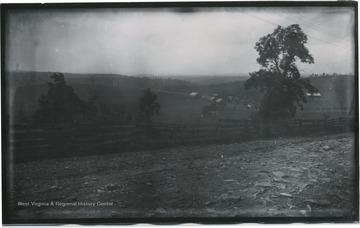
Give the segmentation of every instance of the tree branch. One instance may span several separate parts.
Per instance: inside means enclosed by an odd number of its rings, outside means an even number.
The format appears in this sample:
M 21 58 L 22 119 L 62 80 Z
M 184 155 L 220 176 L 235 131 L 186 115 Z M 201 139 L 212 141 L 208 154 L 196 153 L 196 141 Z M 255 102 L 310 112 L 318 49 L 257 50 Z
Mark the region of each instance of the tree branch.
M 279 67 L 278 64 L 277 59 L 272 59 L 274 63 L 277 70 L 278 70 L 281 75 L 282 73 L 282 72 Z

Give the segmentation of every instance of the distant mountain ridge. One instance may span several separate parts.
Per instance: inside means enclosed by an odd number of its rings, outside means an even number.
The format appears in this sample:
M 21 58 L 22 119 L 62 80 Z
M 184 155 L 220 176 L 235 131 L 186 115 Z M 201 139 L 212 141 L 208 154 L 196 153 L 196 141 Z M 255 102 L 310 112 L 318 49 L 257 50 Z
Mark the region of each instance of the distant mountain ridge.
M 249 74 L 240 74 L 238 75 L 206 75 L 186 76 L 169 76 L 169 78 L 179 79 L 188 81 L 195 84 L 202 85 L 206 85 L 224 83 L 248 80 L 246 79 L 250 78 Z
M 97 74 L 99 73 L 89 74 L 64 73 L 66 80 L 69 84 L 93 84 L 117 86 L 121 85 L 145 88 L 146 87 L 171 91 L 182 92 L 188 92 L 195 89 L 199 86 L 205 86 L 213 84 L 227 83 L 231 82 L 244 81 L 250 77 L 245 74 L 241 74 L 237 75 L 233 74 L 215 75 L 163 75 L 141 74 L 132 76 L 120 74 Z M 6 74 L 8 77 L 9 85 L 13 90 L 20 86 L 34 85 L 39 84 L 46 84 L 50 81 L 49 77 L 56 72 L 45 72 L 23 71 L 10 71 Z

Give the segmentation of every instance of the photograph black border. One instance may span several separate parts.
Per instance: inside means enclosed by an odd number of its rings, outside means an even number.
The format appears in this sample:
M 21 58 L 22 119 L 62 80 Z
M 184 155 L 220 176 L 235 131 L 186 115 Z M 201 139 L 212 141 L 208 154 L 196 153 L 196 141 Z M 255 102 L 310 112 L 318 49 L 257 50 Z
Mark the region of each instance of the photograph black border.
M 132 2 L 110 3 L 52 3 L 40 4 L 36 3 L 6 4 L 1 4 L 1 75 L 1 96 L 2 94 L 1 104 L 2 110 L 6 110 L 6 101 L 8 98 L 5 91 L 6 81 L 5 62 L 6 64 L 6 25 L 7 15 L 9 10 L 34 9 L 84 9 L 117 8 L 159 8 L 214 7 L 312 7 L 354 7 L 355 16 L 354 36 L 355 46 L 354 56 L 355 62 L 354 68 L 355 78 L 354 82 L 355 100 L 355 128 L 354 132 L 355 142 L 354 160 L 355 162 L 355 185 L 356 213 L 350 217 L 342 217 L 338 218 L 332 217 L 191 217 L 187 218 L 183 217 L 174 218 L 158 217 L 118 218 L 91 218 L 87 219 L 83 218 L 69 219 L 10 219 L 8 212 L 7 203 L 9 200 L 7 192 L 7 186 L 9 175 L 7 175 L 8 166 L 6 152 L 8 147 L 7 134 L 9 131 L 9 124 L 3 114 L 2 117 L 2 187 L 2 216 L 4 225 L 26 225 L 77 224 L 85 225 L 104 224 L 135 224 L 140 223 L 163 224 L 178 224 L 187 223 L 210 224 L 227 224 L 250 223 L 286 224 L 291 223 L 322 223 L 326 222 L 337 223 L 354 223 L 359 221 L 359 156 L 358 152 L 359 146 L 359 106 L 358 69 L 358 3 L 353 1 L 337 1 L 327 2 L 323 1 L 307 2 L 300 2 L 280 1 L 274 2 L 266 1 L 252 2 L 248 1 L 244 2 L 230 2 L 222 1 L 220 2 Z

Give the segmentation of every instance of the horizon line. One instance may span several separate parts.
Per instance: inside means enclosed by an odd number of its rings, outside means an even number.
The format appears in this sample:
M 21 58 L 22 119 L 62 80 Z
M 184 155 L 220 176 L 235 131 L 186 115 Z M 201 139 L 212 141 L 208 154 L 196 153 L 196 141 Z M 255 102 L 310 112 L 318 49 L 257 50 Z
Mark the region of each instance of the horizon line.
M 238 77 L 249 77 L 250 72 L 248 73 L 232 73 L 210 74 L 178 74 L 174 73 L 164 74 L 157 74 L 147 73 L 133 74 L 111 73 L 103 73 L 91 72 L 77 73 L 71 72 L 49 71 L 45 71 L 23 70 L 15 70 L 11 69 L 9 70 L 5 70 L 5 72 L 22 73 L 32 72 L 33 73 L 57 73 L 70 74 L 77 75 L 75 74 L 82 75 L 116 75 L 130 77 Z M 313 74 L 318 75 L 322 75 L 325 73 L 325 75 L 355 75 L 355 73 L 353 72 L 344 72 L 340 73 L 336 72 L 329 73 L 329 72 L 324 72 L 319 74 L 315 73 L 304 73 L 300 75 L 303 75 L 310 76 Z

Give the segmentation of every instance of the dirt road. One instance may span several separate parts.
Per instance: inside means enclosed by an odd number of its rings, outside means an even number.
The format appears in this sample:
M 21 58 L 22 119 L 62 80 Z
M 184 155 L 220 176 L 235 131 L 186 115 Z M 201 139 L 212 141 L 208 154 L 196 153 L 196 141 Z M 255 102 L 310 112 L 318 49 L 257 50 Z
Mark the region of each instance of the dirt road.
M 151 217 L 193 217 L 228 217 L 238 216 L 242 217 L 307 216 L 345 217 L 352 216 L 355 209 L 354 172 L 354 148 L 353 135 L 337 135 L 303 138 L 287 138 L 255 141 L 225 145 L 215 145 L 195 146 L 140 152 L 125 152 L 95 156 L 68 158 L 15 164 L 13 172 L 13 181 L 11 188 L 11 203 L 14 218 L 98 218 Z M 30 205 L 19 205 L 19 201 Z

